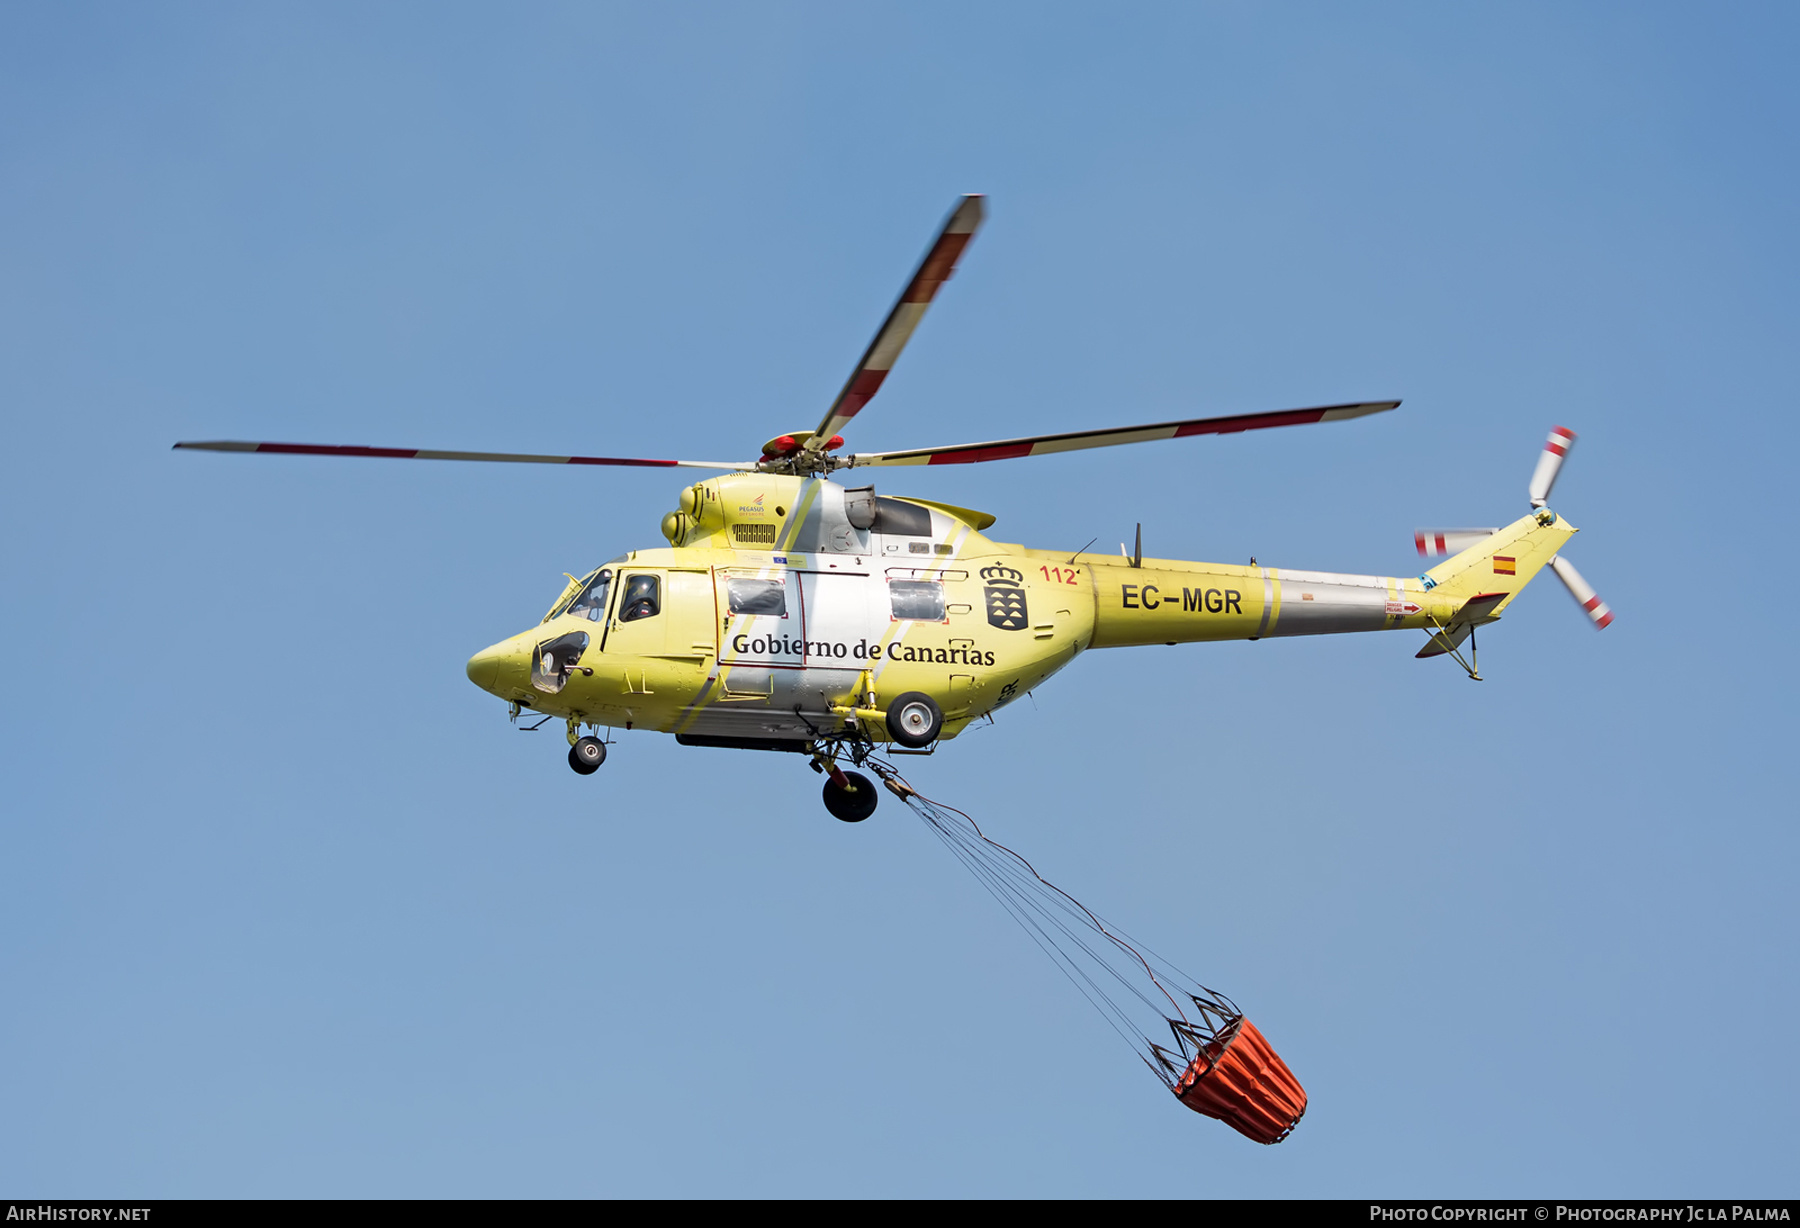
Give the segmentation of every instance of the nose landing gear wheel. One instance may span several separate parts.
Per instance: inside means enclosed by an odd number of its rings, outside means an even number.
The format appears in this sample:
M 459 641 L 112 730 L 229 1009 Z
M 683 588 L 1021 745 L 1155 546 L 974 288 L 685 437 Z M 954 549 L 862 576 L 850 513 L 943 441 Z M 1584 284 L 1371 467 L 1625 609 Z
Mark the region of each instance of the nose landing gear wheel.
M 592 774 L 602 765 L 606 757 L 605 744 L 595 737 L 583 736 L 572 745 L 568 757 L 571 768 L 579 774 L 585 775 Z
M 943 725 L 943 712 L 931 697 L 921 692 L 909 692 L 901 695 L 891 702 L 886 712 L 886 721 L 890 735 L 904 747 L 915 749 L 927 747 L 938 737 Z
M 852 771 L 843 773 L 844 778 L 854 787 L 854 792 L 841 788 L 828 779 L 823 788 L 823 804 L 833 816 L 845 822 L 861 822 L 874 813 L 878 803 L 878 797 L 874 784 L 862 774 Z

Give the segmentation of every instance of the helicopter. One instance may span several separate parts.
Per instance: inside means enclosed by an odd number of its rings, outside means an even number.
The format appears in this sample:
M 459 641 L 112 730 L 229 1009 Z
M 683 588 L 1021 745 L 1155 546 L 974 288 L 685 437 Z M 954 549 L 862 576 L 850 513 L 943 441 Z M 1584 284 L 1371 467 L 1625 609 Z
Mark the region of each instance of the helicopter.
M 1026 547 L 988 538 L 994 514 L 832 480 L 853 469 L 979 463 L 1134 443 L 1347 420 L 1397 409 L 1399 400 L 1367 401 L 896 451 L 842 454 L 843 434 L 872 399 L 983 221 L 986 198 L 968 194 L 953 210 L 819 426 L 773 436 L 749 462 L 718 462 L 230 441 L 182 441 L 177 450 L 726 471 L 686 487 L 660 525 L 668 546 L 628 551 L 567 584 L 538 624 L 474 654 L 465 668 L 473 684 L 508 703 L 510 716 L 565 721 L 569 766 L 587 776 L 604 764 L 613 729 L 663 731 L 684 745 L 799 753 L 822 775 L 825 809 L 847 823 L 869 818 L 878 802 L 876 786 L 858 770 L 880 754 L 927 754 L 1039 686 L 1089 649 L 1409 629 L 1428 634 L 1418 657 L 1450 656 L 1478 681 L 1474 630 L 1491 622 L 1548 565 L 1601 629 L 1613 614 L 1560 553 L 1577 530 L 1546 504 L 1575 434 L 1553 429 L 1529 483 L 1530 513 L 1504 528 L 1418 531 L 1418 553 L 1450 556 L 1414 578 L 1143 558 L 1140 525 L 1135 550 L 1115 556 Z

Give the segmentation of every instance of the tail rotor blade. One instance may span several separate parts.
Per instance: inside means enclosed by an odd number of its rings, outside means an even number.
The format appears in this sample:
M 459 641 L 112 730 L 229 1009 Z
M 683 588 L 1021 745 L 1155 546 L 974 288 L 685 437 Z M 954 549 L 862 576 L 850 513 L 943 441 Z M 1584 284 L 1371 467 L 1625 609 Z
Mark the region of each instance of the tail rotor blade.
M 1606 628 L 1614 619 L 1610 608 L 1572 565 L 1559 555 L 1550 560 L 1550 566 L 1588 616 L 1598 630 Z
M 1531 506 L 1538 507 L 1545 506 L 1568 451 L 1572 448 L 1576 439 L 1576 433 L 1564 427 L 1556 426 L 1551 429 L 1530 482 L 1529 491 Z
M 1414 541 L 1417 552 L 1421 557 L 1446 556 L 1458 554 L 1493 535 L 1498 530 L 1494 528 L 1462 528 L 1458 529 L 1421 529 L 1416 531 Z

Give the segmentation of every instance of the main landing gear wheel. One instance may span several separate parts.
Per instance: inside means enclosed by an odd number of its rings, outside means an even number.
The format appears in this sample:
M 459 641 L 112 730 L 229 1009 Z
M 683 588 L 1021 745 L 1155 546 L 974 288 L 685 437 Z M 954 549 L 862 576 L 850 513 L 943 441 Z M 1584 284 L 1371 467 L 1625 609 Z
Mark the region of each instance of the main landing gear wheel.
M 573 770 L 582 775 L 592 774 L 602 765 L 606 757 L 605 744 L 593 736 L 583 736 L 572 745 L 568 757 L 569 764 Z
M 852 771 L 842 773 L 844 777 L 854 788 L 854 792 L 841 788 L 828 779 L 823 788 L 823 800 L 826 808 L 837 819 L 847 822 L 861 822 L 874 813 L 879 800 L 875 785 L 865 775 Z
M 886 713 L 886 723 L 890 734 L 896 742 L 907 748 L 920 749 L 928 746 L 938 738 L 943 724 L 943 712 L 930 696 L 920 692 L 909 692 L 901 695 L 890 703 Z

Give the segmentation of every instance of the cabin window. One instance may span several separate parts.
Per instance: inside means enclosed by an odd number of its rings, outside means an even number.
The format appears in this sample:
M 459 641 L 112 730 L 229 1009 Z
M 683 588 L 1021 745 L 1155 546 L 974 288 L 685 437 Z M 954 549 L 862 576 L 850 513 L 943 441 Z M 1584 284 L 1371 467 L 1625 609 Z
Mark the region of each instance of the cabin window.
M 890 580 L 889 585 L 892 616 L 893 620 L 946 621 L 944 586 L 936 581 L 910 580 Z
M 613 573 L 608 569 L 601 569 L 592 576 L 565 612 L 597 622 L 604 618 L 608 594 Z
M 770 579 L 732 576 L 727 578 L 729 610 L 732 615 L 766 616 L 785 617 L 785 585 L 782 579 Z
M 654 616 L 660 612 L 660 590 L 659 577 L 652 575 L 632 575 L 626 578 L 620 601 L 619 622 L 624 623 Z

